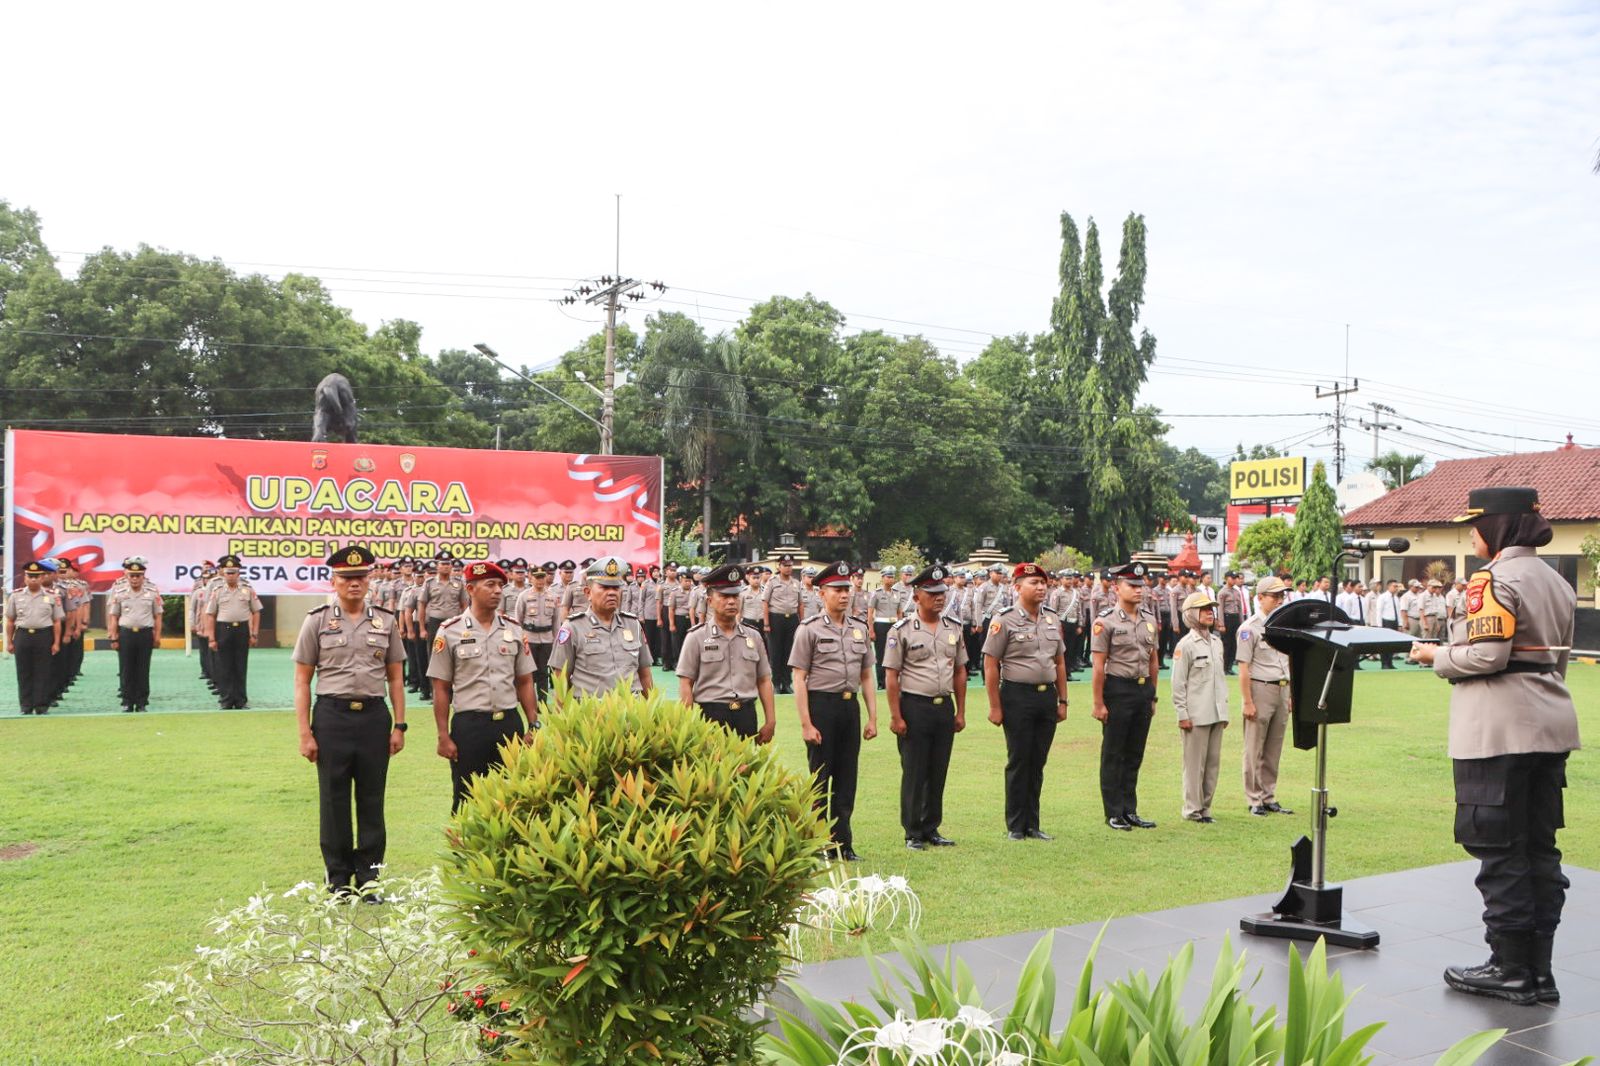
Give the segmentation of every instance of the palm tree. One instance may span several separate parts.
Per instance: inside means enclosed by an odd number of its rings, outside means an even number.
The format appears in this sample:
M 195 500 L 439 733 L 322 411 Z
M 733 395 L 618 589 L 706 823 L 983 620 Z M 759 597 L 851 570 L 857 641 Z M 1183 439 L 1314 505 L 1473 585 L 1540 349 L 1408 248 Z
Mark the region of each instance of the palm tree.
M 701 555 L 709 555 L 712 530 L 712 493 L 715 479 L 727 468 L 730 454 L 742 448 L 752 454 L 755 442 L 747 424 L 748 398 L 741 372 L 741 344 L 725 332 L 707 341 L 699 325 L 683 315 L 663 316 L 659 327 L 649 339 L 639 378 L 641 388 L 660 397 L 664 435 L 670 449 L 679 457 L 685 479 L 698 483 L 701 503 Z

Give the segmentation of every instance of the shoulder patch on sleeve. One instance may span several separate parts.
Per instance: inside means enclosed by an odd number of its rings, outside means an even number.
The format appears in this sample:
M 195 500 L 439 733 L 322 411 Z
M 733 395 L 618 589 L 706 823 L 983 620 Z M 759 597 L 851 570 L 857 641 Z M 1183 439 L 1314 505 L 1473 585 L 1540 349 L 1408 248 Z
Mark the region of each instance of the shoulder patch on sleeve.
M 434 652 L 439 652 L 444 650 L 446 646 L 446 642 L 444 636 L 436 636 L 432 646 Z
M 568 625 L 562 625 L 557 633 L 556 640 L 557 644 L 566 644 L 572 639 L 572 628 Z
M 1475 572 L 1469 582 L 1467 593 L 1467 643 L 1511 640 L 1515 633 L 1515 616 L 1500 603 L 1495 594 L 1492 573 L 1486 569 Z
M 1098 620 L 1093 624 L 1092 631 L 1092 635 L 1098 635 L 1105 630 L 1105 626 L 1103 622 Z
M 1251 639 L 1251 631 L 1247 628 L 1241 628 L 1238 633 L 1238 639 L 1242 641 L 1247 641 Z
M 1004 624 L 997 620 L 991 622 L 989 629 L 989 634 L 996 634 L 1000 633 Z

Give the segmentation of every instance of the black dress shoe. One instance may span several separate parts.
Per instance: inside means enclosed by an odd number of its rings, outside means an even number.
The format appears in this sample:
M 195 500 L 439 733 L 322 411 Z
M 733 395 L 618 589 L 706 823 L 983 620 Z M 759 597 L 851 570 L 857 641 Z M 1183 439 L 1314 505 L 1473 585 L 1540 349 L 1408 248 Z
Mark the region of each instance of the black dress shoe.
M 839 856 L 843 861 L 850 862 L 858 862 L 863 861 L 860 855 L 850 847 L 845 847 L 838 852 Z
M 1252 805 L 1249 809 L 1249 813 L 1254 816 L 1267 817 L 1272 813 L 1263 805 Z
M 132 706 L 123 706 L 123 713 L 133 713 L 134 709 Z
M 955 847 L 957 842 L 952 839 L 943 836 L 936 832 L 928 837 L 926 841 L 930 846 L 939 847 Z
M 1276 802 L 1273 802 L 1263 805 L 1266 811 L 1273 813 L 1288 815 L 1294 814 L 1293 810 L 1283 807 Z
M 1025 835 L 1021 832 L 1015 831 L 1007 831 L 1007 839 L 1014 841 L 1021 841 L 1025 839 Z
M 919 838 L 907 838 L 905 841 L 905 847 L 909 850 L 925 850 L 927 846 L 926 842 Z
M 1026 838 L 1044 841 L 1052 841 L 1056 838 L 1038 829 L 1029 829 L 1024 834 Z
M 1537 988 L 1529 960 L 1529 937 L 1507 935 L 1491 939 L 1492 955 L 1485 963 L 1468 967 L 1447 967 L 1444 972 L 1444 980 L 1452 988 L 1462 992 L 1525 1005 L 1537 1003 Z
M 1125 815 L 1123 820 L 1132 826 L 1142 829 L 1152 829 L 1157 827 L 1157 823 L 1143 819 L 1135 813 L 1133 814 Z
M 1131 831 L 1133 826 L 1123 819 L 1119 817 L 1107 818 L 1106 824 L 1110 828 L 1121 831 Z
M 1202 815 L 1193 820 L 1201 824 L 1213 824 L 1216 820 L 1213 816 L 1207 815 Z

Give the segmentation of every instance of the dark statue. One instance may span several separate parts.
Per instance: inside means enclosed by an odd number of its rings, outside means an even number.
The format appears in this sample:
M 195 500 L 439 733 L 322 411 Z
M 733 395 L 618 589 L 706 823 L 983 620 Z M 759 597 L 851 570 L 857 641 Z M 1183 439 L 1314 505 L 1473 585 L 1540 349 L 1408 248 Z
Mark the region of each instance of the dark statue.
M 356 444 L 358 416 L 352 388 L 349 382 L 341 373 L 330 373 L 321 380 L 315 389 L 315 404 L 312 442 L 342 441 Z

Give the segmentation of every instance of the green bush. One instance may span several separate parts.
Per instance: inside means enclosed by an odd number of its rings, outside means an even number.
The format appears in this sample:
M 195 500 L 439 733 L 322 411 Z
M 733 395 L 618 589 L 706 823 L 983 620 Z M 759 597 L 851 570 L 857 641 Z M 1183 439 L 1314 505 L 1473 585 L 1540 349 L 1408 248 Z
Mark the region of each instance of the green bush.
M 917 1063 L 922 1066 L 1056 1064 L 1063 1066 L 1356 1066 L 1373 1061 L 1364 1049 L 1382 1023 L 1344 1035 L 1344 1015 L 1349 1004 L 1340 975 L 1328 973 L 1323 942 L 1319 941 L 1304 962 L 1291 946 L 1289 995 L 1281 1024 L 1275 1008 L 1257 1009 L 1246 999 L 1245 958 L 1225 945 L 1215 966 L 1206 1003 L 1192 1020 L 1181 1010 L 1180 997 L 1192 964 L 1193 946 L 1186 944 L 1152 983 L 1142 971 L 1097 990 L 1093 988 L 1093 951 L 1083 966 L 1064 1027 L 1054 1028 L 1057 979 L 1050 958 L 1053 934 L 1045 934 L 1025 962 L 1011 1009 L 1001 1016 L 988 1013 L 968 967 L 952 956 L 941 966 L 917 940 L 897 941 L 906 969 L 873 965 L 877 980 L 872 995 L 876 1008 L 860 1003 L 826 1004 L 796 985 L 793 989 L 817 1028 L 789 1014 L 781 1019 L 782 1035 L 763 1038 L 763 1060 L 775 1066 L 884 1066 Z M 1438 1059 L 1439 1066 L 1465 1066 L 1478 1060 L 1506 1031 L 1497 1029 L 1465 1038 Z
M 507 745 L 504 770 L 478 780 L 450 828 L 446 890 L 459 909 L 457 929 L 494 976 L 494 988 L 528 1020 L 511 1051 L 512 1061 L 558 1062 L 575 1066 L 642 1062 L 717 1063 L 753 1061 L 757 1030 L 746 1016 L 783 970 L 785 933 L 816 875 L 828 832 L 814 811 L 811 780 L 784 767 L 774 753 L 704 720 L 698 712 L 661 696 L 637 697 L 619 689 L 603 697 L 569 701 L 559 692 L 533 743 Z

